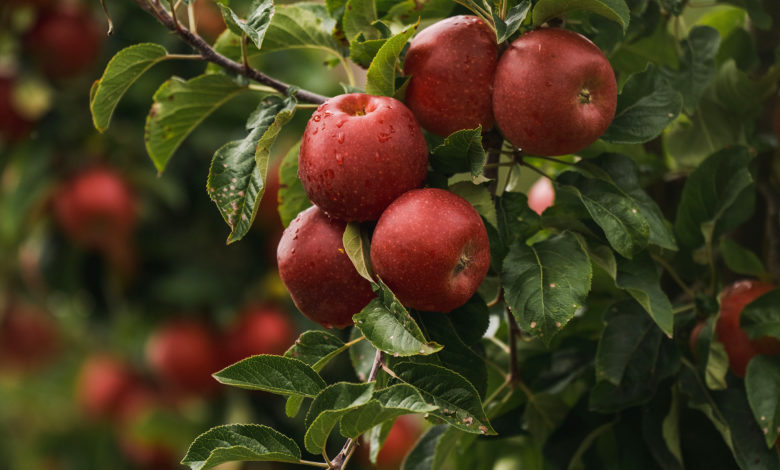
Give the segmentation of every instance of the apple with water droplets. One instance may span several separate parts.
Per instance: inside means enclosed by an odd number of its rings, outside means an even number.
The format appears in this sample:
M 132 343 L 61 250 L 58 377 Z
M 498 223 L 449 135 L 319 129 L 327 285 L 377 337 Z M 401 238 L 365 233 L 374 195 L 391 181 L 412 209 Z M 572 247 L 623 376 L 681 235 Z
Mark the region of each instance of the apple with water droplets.
M 520 36 L 502 55 L 496 68 L 493 95 L 493 107 L 496 123 L 507 140 L 528 154 L 547 156 L 570 154 L 581 150 L 593 143 L 604 133 L 614 117 L 617 100 L 616 78 L 608 60 L 598 47 L 585 37 L 572 31 L 556 28 L 546 28 L 531 31 Z
M 428 188 L 408 191 L 391 204 L 379 219 L 372 238 L 370 257 L 376 275 L 383 280 L 405 306 L 424 311 L 449 312 L 465 303 L 476 291 L 487 273 L 490 263 L 490 252 L 487 232 L 481 217 L 471 204 L 456 194 L 441 189 Z
M 342 239 L 346 223 L 330 218 L 317 207 L 313 206 L 300 213 L 284 232 L 277 249 L 277 260 L 279 273 L 295 304 L 303 315 L 327 328 L 343 328 L 353 324 L 352 316 L 362 310 L 375 295 L 368 280 L 361 277 L 344 250 Z
M 307 124 L 300 147 L 298 175 L 310 200 L 331 217 L 346 221 L 361 221 L 376 220 L 390 203 L 406 191 L 422 186 L 427 174 L 428 156 L 427 147 L 420 127 L 411 111 L 402 103 L 394 98 L 355 93 L 333 97 L 318 107 Z
M 460 15 L 442 20 L 421 31 L 411 42 L 404 62 L 404 73 L 411 76 L 405 95 L 405 103 L 411 109 L 423 128 L 437 135 L 444 137 L 458 130 L 475 128 L 481 125 L 484 131 L 492 128 L 494 123 L 492 104 L 493 78 L 498 56 L 498 48 L 495 34 L 482 20 L 475 16 Z

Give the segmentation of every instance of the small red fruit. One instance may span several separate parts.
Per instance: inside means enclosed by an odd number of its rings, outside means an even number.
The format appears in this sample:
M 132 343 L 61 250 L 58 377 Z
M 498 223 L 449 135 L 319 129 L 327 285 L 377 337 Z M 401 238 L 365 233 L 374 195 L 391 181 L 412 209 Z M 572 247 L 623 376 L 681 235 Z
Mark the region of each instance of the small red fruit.
M 720 296 L 720 313 L 716 325 L 716 332 L 718 340 L 723 344 L 727 353 L 732 371 L 739 377 L 744 377 L 748 363 L 757 354 L 780 355 L 780 341 L 771 337 L 765 337 L 754 340 L 750 339 L 745 331 L 740 328 L 740 316 L 744 307 L 765 294 L 775 289 L 775 285 L 751 280 L 744 280 L 735 283 L 723 290 Z
M 422 132 L 412 112 L 401 102 L 392 98 L 359 94 L 346 94 L 329 99 L 316 110 L 307 124 L 300 149 L 298 175 L 310 200 L 331 217 L 346 221 L 361 221 L 376 220 L 390 203 L 406 191 L 422 186 L 427 174 L 428 152 Z
M 532 185 L 528 192 L 528 206 L 535 212 L 541 215 L 544 211 L 546 209 L 554 204 L 555 196 L 555 191 L 552 183 L 549 178 L 541 177 Z
M 386 440 L 377 457 L 377 470 L 399 470 L 403 461 L 414 446 L 421 434 L 421 428 L 419 420 L 416 415 L 403 415 L 396 420 L 389 433 Z
M 106 355 L 94 355 L 87 358 L 81 367 L 76 384 L 76 401 L 87 416 L 92 419 L 115 420 L 126 414 L 123 410 L 126 395 L 138 379 L 128 365 L 123 361 L 115 357 Z
M 225 344 L 227 360 L 231 364 L 253 355 L 264 354 L 282 355 L 293 344 L 297 337 L 297 329 L 286 312 L 274 306 L 255 305 L 247 308 L 242 312 L 236 322 L 229 328 L 224 337 L 223 344 Z
M 458 130 L 475 128 L 481 125 L 484 131 L 492 128 L 494 123 L 492 104 L 493 78 L 498 58 L 498 49 L 495 33 L 477 16 L 455 16 L 438 22 L 424 29 L 412 40 L 405 59 L 404 73 L 411 76 L 404 100 L 424 129 L 444 137 Z
M 487 232 L 481 217 L 468 201 L 453 193 L 440 189 L 427 188 L 407 192 L 390 205 L 379 220 L 374 232 L 370 252 L 371 261 L 377 276 L 383 280 L 405 306 L 424 311 L 448 312 L 464 304 L 476 291 L 487 273 L 490 263 L 490 252 Z
M 598 47 L 582 35 L 564 29 L 546 28 L 525 33 L 512 43 L 501 57 L 497 66 L 494 81 L 493 108 L 497 125 L 508 140 L 515 146 L 530 154 L 547 156 L 574 153 L 588 146 L 602 135 L 614 117 L 617 100 L 617 87 L 614 73 L 607 59 Z
M 360 311 L 375 295 L 369 282 L 360 276 L 344 250 L 342 238 L 346 223 L 331 219 L 318 208 L 314 206 L 300 213 L 284 232 L 277 249 L 277 259 L 280 276 L 296 305 L 303 315 L 327 328 L 343 328 L 353 324 L 352 316 Z
M 195 0 L 194 5 L 197 28 L 197 32 L 213 42 L 226 28 L 225 24 L 220 11 L 216 4 L 211 0 Z
M 217 339 L 205 324 L 192 320 L 181 320 L 167 323 L 152 334 L 146 345 L 146 359 L 151 368 L 164 384 L 168 385 L 175 390 L 186 394 L 207 395 L 218 391 L 219 383 L 210 375 L 219 370 L 223 363 Z
M 10 303 L 0 317 L 0 368 L 6 368 L 21 371 L 26 371 L 45 366 L 54 360 L 61 348 L 61 340 L 58 326 L 54 319 L 49 315 L 32 307 L 15 303 Z

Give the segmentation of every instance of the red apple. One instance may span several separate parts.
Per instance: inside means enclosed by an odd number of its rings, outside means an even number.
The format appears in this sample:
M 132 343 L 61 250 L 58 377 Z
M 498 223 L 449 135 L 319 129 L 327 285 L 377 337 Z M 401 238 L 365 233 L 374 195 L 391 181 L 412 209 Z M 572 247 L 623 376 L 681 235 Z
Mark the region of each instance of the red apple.
M 27 371 L 42 367 L 50 363 L 55 359 L 61 348 L 61 340 L 58 326 L 55 320 L 49 315 L 33 307 L 12 302 L 8 304 L 4 312 L 0 314 L 0 368 L 6 368 L 19 371 Z
M 374 232 L 370 252 L 370 257 L 376 275 L 382 279 L 405 306 L 424 311 L 448 312 L 464 304 L 476 291 L 487 273 L 490 263 L 490 253 L 487 232 L 480 215 L 466 200 L 450 192 L 440 189 L 429 188 L 409 191 L 393 202 L 381 216 Z
M 76 385 L 76 400 L 83 412 L 91 419 L 99 419 L 116 420 L 127 414 L 124 410 L 125 404 L 125 396 L 138 380 L 136 376 L 127 363 L 113 356 L 99 354 L 88 357 L 81 366 Z
M 136 203 L 134 195 L 123 177 L 113 169 L 98 166 L 82 171 L 63 183 L 54 195 L 53 208 L 55 217 L 65 233 L 77 243 L 87 247 L 107 250 L 114 249 L 116 240 L 128 241 L 136 223 Z
M 412 449 L 422 433 L 422 418 L 418 415 L 404 415 L 397 418 L 392 427 L 377 457 L 376 470 L 400 470 L 403 461 Z M 365 466 L 370 466 L 368 450 L 368 445 L 360 446 L 360 451 L 359 455 Z
M 30 133 L 35 123 L 22 115 L 14 99 L 14 91 L 16 87 L 17 81 L 16 77 L 9 75 L 0 76 L 0 141 L 18 142 L 26 138 Z
M 27 49 L 41 64 L 44 72 L 52 78 L 63 78 L 75 76 L 88 71 L 96 61 L 99 55 L 103 37 L 103 32 L 89 11 L 76 7 L 60 6 L 52 10 L 44 11 L 40 14 L 32 28 L 26 34 L 24 42 Z
M 257 219 L 262 227 L 272 232 L 277 229 L 284 229 L 278 210 L 279 201 L 278 196 L 280 185 L 280 167 L 282 159 L 278 158 L 270 163 L 267 174 L 264 193 L 258 210 Z
M 253 355 L 264 354 L 282 355 L 295 341 L 297 337 L 297 329 L 287 313 L 278 307 L 269 305 L 253 305 L 245 309 L 234 324 L 227 331 L 222 342 L 226 349 L 226 359 L 231 364 Z
M 555 198 L 555 193 L 553 185 L 549 178 L 541 177 L 532 185 L 528 192 L 528 206 L 535 212 L 541 215 L 544 211 L 544 210 L 553 205 Z
M 344 250 L 342 238 L 346 223 L 331 219 L 314 205 L 299 214 L 284 232 L 277 249 L 277 259 L 280 276 L 296 305 L 303 315 L 327 328 L 343 328 L 353 324 L 352 316 L 360 311 L 375 295 L 369 282 L 360 276 Z
M 198 33 L 212 41 L 216 39 L 227 28 L 222 17 L 220 10 L 212 0 L 195 0 L 194 7 Z
M 205 324 L 194 320 L 180 320 L 167 323 L 154 332 L 147 342 L 145 351 L 148 364 L 162 382 L 176 391 L 184 394 L 207 395 L 214 393 L 219 389 L 219 383 L 210 375 L 220 369 L 223 363 L 217 338 Z
M 392 98 L 358 94 L 346 94 L 329 99 L 314 112 L 305 129 L 300 150 L 298 175 L 310 200 L 331 217 L 347 221 L 359 221 L 376 220 L 387 206 L 396 198 L 410 189 L 420 187 L 426 178 L 428 161 L 427 147 L 421 130 L 412 112 L 402 103 Z
M 494 83 L 493 108 L 497 125 L 508 140 L 515 146 L 532 155 L 560 155 L 574 153 L 587 147 L 602 135 L 614 117 L 617 99 L 617 88 L 614 73 L 607 59 L 598 47 L 582 35 L 564 29 L 548 28 L 527 32 L 514 41 L 501 57 L 497 66 Z
M 744 377 L 748 363 L 756 354 L 780 355 L 780 341 L 771 337 L 765 337 L 754 340 L 750 340 L 746 332 L 740 328 L 740 315 L 745 306 L 767 293 L 775 289 L 775 285 L 751 280 L 743 280 L 729 286 L 721 292 L 720 301 L 720 313 L 715 327 L 718 340 L 724 345 L 732 371 L 739 377 Z
M 494 123 L 492 104 L 493 79 L 498 57 L 498 49 L 495 33 L 477 16 L 455 16 L 438 22 L 423 30 L 412 40 L 405 59 L 404 73 L 411 76 L 404 101 L 412 111 L 422 127 L 437 135 L 446 136 L 460 129 L 473 129 L 480 125 L 485 130 L 492 128 Z

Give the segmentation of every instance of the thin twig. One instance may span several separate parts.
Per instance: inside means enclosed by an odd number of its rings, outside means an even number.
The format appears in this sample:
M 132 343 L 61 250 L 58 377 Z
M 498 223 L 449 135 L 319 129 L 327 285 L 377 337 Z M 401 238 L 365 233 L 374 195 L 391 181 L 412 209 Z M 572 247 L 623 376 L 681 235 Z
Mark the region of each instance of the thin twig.
M 691 299 L 695 299 L 695 292 L 682 280 L 674 269 L 666 260 L 659 256 L 655 254 L 651 254 L 652 258 L 656 261 L 663 266 L 670 276 L 678 285 Z
M 509 327 L 509 355 L 510 365 L 509 384 L 514 388 L 515 384 L 520 383 L 520 376 L 517 364 L 517 349 L 516 342 L 521 333 L 520 329 L 508 306 L 505 309 L 507 320 Z
M 313 466 L 323 468 L 327 468 L 330 466 L 326 463 L 322 462 L 318 462 L 303 460 L 302 459 L 298 461 L 299 464 L 304 465 Z
M 183 40 L 202 55 L 204 60 L 220 66 L 227 70 L 249 78 L 274 89 L 286 95 L 292 87 L 288 84 L 267 75 L 253 68 L 245 68 L 243 64 L 234 61 L 220 54 L 198 35 L 186 29 L 179 26 L 157 0 L 150 4 L 145 0 L 134 0 L 142 9 L 153 16 L 168 29 L 174 32 Z M 300 101 L 319 104 L 325 101 L 327 97 L 305 90 L 297 89 L 295 93 L 296 98 Z
M 569 162 L 552 157 L 546 156 L 526 154 L 523 155 L 524 158 L 535 158 L 542 159 L 556 163 L 571 166 L 576 166 L 576 163 Z

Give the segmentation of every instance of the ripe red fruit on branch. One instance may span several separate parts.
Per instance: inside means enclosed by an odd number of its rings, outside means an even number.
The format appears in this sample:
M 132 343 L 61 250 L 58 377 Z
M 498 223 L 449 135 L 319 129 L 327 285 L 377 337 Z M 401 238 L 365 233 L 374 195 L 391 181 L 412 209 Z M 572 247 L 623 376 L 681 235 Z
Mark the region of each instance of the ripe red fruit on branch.
M 780 355 L 780 341 L 771 337 L 765 337 L 754 340 L 750 339 L 745 331 L 740 328 L 740 316 L 744 307 L 770 291 L 776 289 L 774 285 L 757 281 L 744 280 L 735 283 L 723 290 L 720 297 L 720 313 L 715 327 L 718 340 L 723 344 L 727 353 L 732 371 L 739 377 L 744 377 L 748 363 L 757 354 Z
M 428 154 L 423 134 L 412 112 L 401 102 L 392 98 L 358 94 L 346 94 L 328 100 L 315 111 L 305 129 L 300 150 L 298 175 L 310 200 L 331 217 L 347 221 L 359 221 L 376 220 L 393 200 L 408 190 L 421 186 L 427 174 Z
M 386 283 L 404 305 L 418 310 L 448 312 L 464 304 L 476 291 L 487 273 L 490 262 L 489 242 L 485 226 L 479 214 L 466 200 L 448 191 L 429 188 L 409 191 L 392 203 L 382 215 L 373 234 L 370 255 L 375 273 Z
M 293 344 L 297 337 L 297 330 L 289 316 L 285 311 L 275 306 L 267 305 L 254 305 L 245 309 L 236 321 L 225 334 L 223 342 L 226 349 L 226 359 L 231 364 L 253 355 L 264 354 L 282 355 Z
M 110 240 L 128 240 L 136 223 L 136 204 L 134 195 L 121 175 L 108 167 L 94 167 L 81 172 L 62 184 L 56 193 L 53 202 L 54 215 L 64 232 L 76 242 L 90 248 L 108 249 L 112 246 Z
M 494 123 L 492 104 L 493 76 L 498 58 L 498 49 L 495 33 L 477 16 L 455 16 L 438 22 L 423 30 L 412 40 L 405 59 L 404 73 L 411 76 L 404 100 L 424 129 L 438 135 L 446 136 L 458 130 L 475 128 L 480 125 L 486 130 L 492 128 Z
M 493 98 L 493 108 L 497 125 L 508 140 L 515 146 L 530 154 L 547 156 L 574 153 L 588 146 L 602 135 L 614 117 L 617 99 L 617 88 L 614 73 L 607 59 L 597 46 L 583 36 L 571 31 L 555 28 L 535 30 L 522 35 L 503 53 L 496 68 Z
M 60 78 L 71 77 L 86 71 L 94 64 L 99 55 L 103 35 L 98 25 L 88 11 L 73 7 L 59 7 L 55 9 L 42 12 L 33 26 L 26 34 L 24 42 L 27 49 L 40 62 L 45 73 L 53 78 Z
M 194 4 L 195 15 L 198 33 L 212 41 L 216 39 L 226 28 L 226 27 L 219 8 L 212 0 L 195 0 Z
M 75 394 L 77 403 L 86 415 L 90 418 L 115 420 L 120 418 L 123 414 L 123 405 L 126 395 L 138 379 L 127 364 L 120 359 L 107 355 L 94 355 L 87 358 L 82 365 L 78 375 Z
M 216 391 L 220 384 L 210 375 L 219 370 L 223 363 L 217 340 L 205 324 L 192 320 L 182 320 L 168 323 L 155 331 L 146 344 L 146 359 L 151 368 L 161 381 L 179 392 L 206 395 Z
M 544 210 L 553 205 L 555 198 L 555 191 L 552 183 L 550 179 L 545 177 L 541 177 L 532 185 L 528 192 L 528 206 L 535 212 L 541 215 L 544 211 Z
M 277 259 L 280 276 L 296 305 L 303 315 L 327 328 L 343 328 L 353 324 L 352 316 L 360 311 L 375 295 L 369 282 L 360 276 L 344 250 L 342 239 L 346 224 L 330 218 L 315 206 L 300 213 L 284 232 L 277 249 Z

